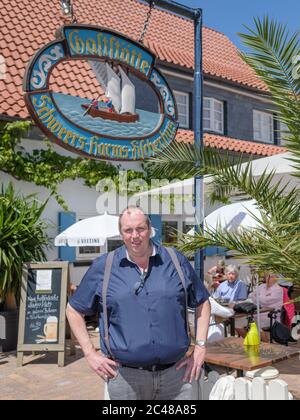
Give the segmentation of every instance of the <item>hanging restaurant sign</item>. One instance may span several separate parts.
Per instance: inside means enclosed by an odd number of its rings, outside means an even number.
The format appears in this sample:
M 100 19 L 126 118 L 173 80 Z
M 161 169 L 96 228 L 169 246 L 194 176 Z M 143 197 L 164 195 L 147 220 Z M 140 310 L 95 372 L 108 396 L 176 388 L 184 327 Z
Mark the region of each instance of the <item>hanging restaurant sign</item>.
M 154 156 L 168 146 L 174 139 L 178 128 L 176 103 L 172 92 L 163 76 L 155 67 L 155 57 L 152 52 L 140 44 L 122 35 L 100 27 L 84 25 L 65 25 L 59 31 L 59 39 L 46 45 L 35 54 L 27 68 L 24 80 L 25 101 L 31 115 L 37 124 L 47 137 L 71 151 L 96 159 L 129 160 L 142 160 Z M 87 61 L 96 78 L 99 88 L 96 93 L 86 93 L 86 98 L 52 91 L 49 86 L 52 73 L 59 63 L 73 60 Z M 150 86 L 152 94 L 157 101 L 157 112 L 142 109 L 135 104 L 143 102 L 146 86 Z M 86 73 L 85 78 L 79 74 L 78 83 L 86 79 Z M 90 86 L 95 86 L 91 81 Z

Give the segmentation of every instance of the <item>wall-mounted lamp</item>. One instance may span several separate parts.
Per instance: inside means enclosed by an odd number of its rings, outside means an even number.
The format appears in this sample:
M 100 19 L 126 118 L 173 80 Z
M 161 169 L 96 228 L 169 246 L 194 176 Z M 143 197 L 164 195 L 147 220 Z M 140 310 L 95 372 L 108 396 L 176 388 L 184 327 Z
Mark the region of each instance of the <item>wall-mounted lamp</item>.
M 72 16 L 73 14 L 73 7 L 71 1 L 72 0 L 61 0 L 60 3 L 63 14 L 67 16 Z

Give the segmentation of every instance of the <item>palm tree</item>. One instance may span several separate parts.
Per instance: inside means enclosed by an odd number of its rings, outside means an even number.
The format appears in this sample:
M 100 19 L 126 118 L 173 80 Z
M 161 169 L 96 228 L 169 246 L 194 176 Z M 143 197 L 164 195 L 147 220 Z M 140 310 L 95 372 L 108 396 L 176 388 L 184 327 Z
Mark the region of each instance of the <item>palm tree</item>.
M 237 165 L 233 166 L 230 157 L 211 150 L 200 150 L 193 146 L 176 144 L 152 160 L 148 169 L 152 176 L 160 177 L 166 173 L 170 176 L 186 176 L 213 175 L 214 192 L 212 198 L 225 201 L 234 193 L 241 192 L 256 200 L 261 214 L 259 221 L 260 227 L 250 232 L 246 230 L 232 233 L 219 229 L 203 231 L 200 226 L 200 232 L 192 237 L 186 234 L 178 245 L 184 252 L 191 252 L 209 246 L 218 246 L 227 248 L 257 267 L 259 271 L 270 271 L 281 274 L 299 284 L 300 256 L 300 218 L 299 191 L 296 187 L 290 192 L 283 180 L 274 183 L 274 173 L 269 174 L 265 173 L 257 180 L 252 175 L 252 163 L 250 159 L 244 170 L 242 155 Z M 278 118 L 287 125 L 289 132 L 287 146 L 292 153 L 295 170 L 295 176 L 300 177 L 300 78 L 295 77 L 294 58 L 300 55 L 300 45 L 298 32 L 290 37 L 286 27 L 274 21 L 270 21 L 267 17 L 262 20 L 254 19 L 254 29 L 247 28 L 248 33 L 240 35 L 250 52 L 242 54 L 243 59 L 251 66 L 268 87 L 269 92 L 278 108 Z

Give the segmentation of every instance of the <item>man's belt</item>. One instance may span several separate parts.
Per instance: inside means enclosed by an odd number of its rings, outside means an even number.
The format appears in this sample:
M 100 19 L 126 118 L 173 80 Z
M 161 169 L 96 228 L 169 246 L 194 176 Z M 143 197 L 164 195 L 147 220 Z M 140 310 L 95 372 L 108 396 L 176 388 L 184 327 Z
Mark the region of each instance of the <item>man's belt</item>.
M 131 366 L 122 364 L 122 367 L 130 368 L 135 369 L 144 370 L 152 372 L 161 371 L 165 370 L 175 365 L 175 363 L 171 363 L 173 364 L 157 364 L 144 366 L 138 367 Z

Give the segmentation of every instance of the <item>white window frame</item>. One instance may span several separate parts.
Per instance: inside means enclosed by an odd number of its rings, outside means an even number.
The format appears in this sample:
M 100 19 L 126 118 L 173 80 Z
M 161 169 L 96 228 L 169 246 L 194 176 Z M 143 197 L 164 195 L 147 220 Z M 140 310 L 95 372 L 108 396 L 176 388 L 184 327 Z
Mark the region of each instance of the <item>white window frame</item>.
M 189 121 L 190 121 L 189 102 L 189 94 L 184 92 L 178 91 L 173 91 L 177 105 L 186 105 L 186 112 L 185 114 L 181 114 L 178 110 L 178 118 L 180 128 L 189 128 L 190 126 Z M 178 100 L 179 95 L 186 98 L 186 104 L 180 103 Z M 186 122 L 185 124 L 179 121 L 180 116 L 184 116 L 185 120 L 186 118 Z M 178 106 L 177 106 L 177 110 L 178 108 Z
M 257 110 L 253 110 L 253 138 L 255 141 L 259 141 L 264 143 L 273 144 L 274 144 L 274 115 L 271 113 Z M 262 125 L 265 123 L 263 122 L 265 118 L 269 118 L 269 127 L 270 131 L 268 134 L 268 139 L 265 133 L 264 127 L 267 127 Z M 258 129 L 257 130 L 256 125 L 260 125 Z
M 203 106 L 203 111 L 205 110 L 209 110 L 210 115 L 209 120 L 209 126 L 205 126 L 204 121 L 204 114 L 203 117 L 203 128 L 205 131 L 209 131 L 221 134 L 224 134 L 224 102 L 216 99 L 212 97 L 204 97 L 204 101 L 205 100 L 209 101 L 210 104 L 209 109 L 204 107 L 204 103 Z M 215 119 L 215 112 L 217 112 L 215 108 L 215 104 L 220 104 L 222 109 L 221 114 L 221 130 L 217 129 L 215 124 L 220 122 Z M 209 118 L 205 118 L 206 120 Z

